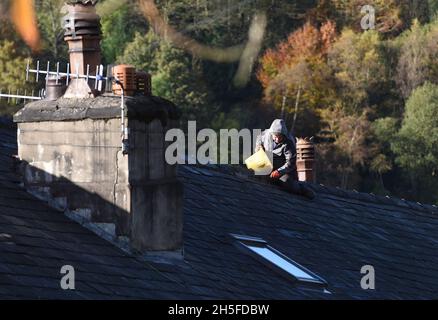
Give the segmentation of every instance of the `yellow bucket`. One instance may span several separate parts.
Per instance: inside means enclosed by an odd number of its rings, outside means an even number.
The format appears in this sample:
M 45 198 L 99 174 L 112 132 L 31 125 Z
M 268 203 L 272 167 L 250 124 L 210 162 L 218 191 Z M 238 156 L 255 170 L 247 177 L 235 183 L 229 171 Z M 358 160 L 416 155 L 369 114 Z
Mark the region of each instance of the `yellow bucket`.
M 273 168 L 273 166 L 268 156 L 264 150 L 260 148 L 260 150 L 244 161 L 247 167 L 247 168 L 254 171 L 256 175 L 268 175 L 272 172 Z

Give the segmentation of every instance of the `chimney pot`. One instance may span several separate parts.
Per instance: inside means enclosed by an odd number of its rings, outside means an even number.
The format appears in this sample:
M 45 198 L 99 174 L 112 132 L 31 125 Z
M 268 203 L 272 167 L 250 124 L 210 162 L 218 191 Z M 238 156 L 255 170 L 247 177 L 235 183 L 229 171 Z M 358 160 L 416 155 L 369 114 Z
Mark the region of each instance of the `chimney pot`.
M 126 96 L 133 96 L 137 88 L 136 83 L 136 72 L 134 67 L 130 65 L 123 64 L 119 65 L 113 67 L 113 76 L 117 77 L 118 80 L 123 84 L 124 92 Z M 113 93 L 116 95 L 121 95 L 121 89 L 119 85 L 113 83 Z
M 97 14 L 94 6 L 95 2 L 85 1 L 67 4 L 68 13 L 64 18 L 64 40 L 68 43 L 70 60 L 70 71 L 72 75 L 78 73 L 84 75 L 87 73 L 87 65 L 90 65 L 90 70 L 94 70 L 96 67 L 101 65 L 101 55 L 100 42 L 101 38 L 100 23 L 100 18 Z M 71 82 L 75 88 L 83 88 L 80 90 L 75 90 L 71 89 L 67 91 L 67 96 L 81 96 L 85 91 L 85 97 L 94 90 L 90 88 L 86 90 L 83 89 L 85 86 L 89 87 L 87 83 L 78 84 L 77 82 L 87 82 L 83 79 L 73 79 Z
M 137 91 L 145 96 L 151 96 L 152 94 L 151 76 L 149 73 L 141 71 L 137 71 L 136 74 L 136 81 Z
M 303 138 L 305 139 L 299 138 L 296 145 L 297 155 L 297 160 L 296 160 L 298 176 L 299 181 L 309 182 L 314 183 L 316 182 L 315 157 L 315 149 L 314 144 L 311 139 Z
M 56 77 L 51 77 L 47 80 L 46 89 L 46 96 L 45 100 L 52 101 L 54 101 L 63 96 L 66 90 L 66 79 L 67 78 L 63 77 L 58 78 L 55 76 Z

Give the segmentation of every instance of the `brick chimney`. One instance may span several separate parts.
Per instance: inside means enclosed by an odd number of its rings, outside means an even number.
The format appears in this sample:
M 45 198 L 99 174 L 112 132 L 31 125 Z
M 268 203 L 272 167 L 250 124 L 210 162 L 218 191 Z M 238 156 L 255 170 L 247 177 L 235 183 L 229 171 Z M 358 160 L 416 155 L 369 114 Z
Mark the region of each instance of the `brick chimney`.
M 169 143 L 164 140 L 166 131 L 177 126 L 180 113 L 177 107 L 170 102 L 158 97 L 141 95 L 125 96 L 123 110 L 121 96 L 105 94 L 82 97 L 67 94 L 57 99 L 36 101 L 28 104 L 13 116 L 18 126 L 18 150 L 25 186 L 29 192 L 48 201 L 53 206 L 105 238 L 132 252 L 143 253 L 162 251 L 181 254 L 183 245 L 182 230 L 183 185 L 176 177 L 176 165 L 168 165 L 165 160 L 165 149 Z M 93 64 L 100 62 L 98 45 L 99 37 L 95 24 L 98 20 L 95 15 L 93 4 L 76 3 L 70 13 L 76 18 L 71 20 L 77 32 L 65 35 L 70 47 L 71 62 L 79 61 L 81 68 L 88 63 Z M 78 26 L 88 26 L 88 17 L 93 23 L 82 32 Z M 68 90 L 73 93 L 72 82 Z
M 299 181 L 309 182 L 314 183 L 316 182 L 315 157 L 315 148 L 314 144 L 311 139 L 303 138 L 305 139 L 299 138 L 296 145 L 297 155 L 297 160 L 296 160 L 298 176 Z

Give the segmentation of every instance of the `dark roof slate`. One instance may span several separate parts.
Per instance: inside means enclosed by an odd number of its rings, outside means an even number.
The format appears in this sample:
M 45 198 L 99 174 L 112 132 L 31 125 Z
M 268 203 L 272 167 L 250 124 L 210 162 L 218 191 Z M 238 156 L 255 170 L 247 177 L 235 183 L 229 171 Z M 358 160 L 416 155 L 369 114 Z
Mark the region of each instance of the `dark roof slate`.
M 194 244 L 206 238 L 233 233 L 264 238 L 272 246 L 327 280 L 334 297 L 355 298 L 429 298 L 436 297 L 438 293 L 438 211 L 436 207 L 421 205 L 395 199 L 348 191 L 316 185 L 311 185 L 317 194 L 317 199 L 310 201 L 298 196 L 286 194 L 275 187 L 260 183 L 250 179 L 222 173 L 220 167 L 184 167 L 180 170 L 185 182 L 187 199 L 191 205 L 185 206 L 186 232 L 194 235 Z M 361 275 L 360 270 L 363 265 L 374 265 L 376 272 L 376 290 L 362 290 L 360 286 Z M 198 236 L 199 224 L 203 220 L 210 235 Z M 265 272 L 253 263 L 250 267 L 243 263 L 246 272 L 253 273 L 252 267 Z M 272 277 L 269 282 L 275 286 L 281 287 L 280 283 Z M 212 257 L 205 260 L 215 260 L 221 257 Z M 228 255 L 223 255 L 223 259 L 228 259 Z
M 0 298 L 7 299 L 27 298 L 36 299 L 317 299 L 321 298 L 372 299 L 437 298 L 438 291 L 438 211 L 436 207 L 416 204 L 396 199 L 376 196 L 315 185 L 310 186 L 317 192 L 317 198 L 313 201 L 285 193 L 277 188 L 245 177 L 228 168 L 213 166 L 181 166 L 178 173 L 185 185 L 184 226 L 184 261 L 170 264 L 143 261 L 127 254 L 27 193 L 20 185 L 20 180 L 13 172 L 14 161 L 11 156 L 17 152 L 15 131 L 0 123 Z M 328 281 L 330 294 L 296 287 L 289 279 L 284 278 L 237 248 L 230 237 L 229 233 L 261 237 L 272 246 Z M 76 272 L 76 290 L 65 291 L 60 288 L 60 267 L 67 264 L 74 265 Z M 376 290 L 361 290 L 361 266 L 371 264 L 376 269 Z

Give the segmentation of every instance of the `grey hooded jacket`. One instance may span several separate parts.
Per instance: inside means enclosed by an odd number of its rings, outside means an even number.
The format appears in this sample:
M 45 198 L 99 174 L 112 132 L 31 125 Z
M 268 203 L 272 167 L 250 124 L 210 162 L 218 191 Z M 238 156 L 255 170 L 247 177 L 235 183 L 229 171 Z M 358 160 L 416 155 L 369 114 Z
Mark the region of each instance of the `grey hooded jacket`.
M 262 134 L 257 137 L 256 144 L 256 151 L 261 146 L 267 151 L 272 152 L 273 156 L 273 164 L 274 170 L 277 170 L 281 175 L 290 174 L 295 178 L 297 174 L 296 161 L 296 147 L 295 138 L 290 136 L 283 119 L 277 119 L 273 121 L 270 129 L 263 131 Z M 272 137 L 272 133 L 282 133 L 285 137 L 283 142 L 276 145 Z

